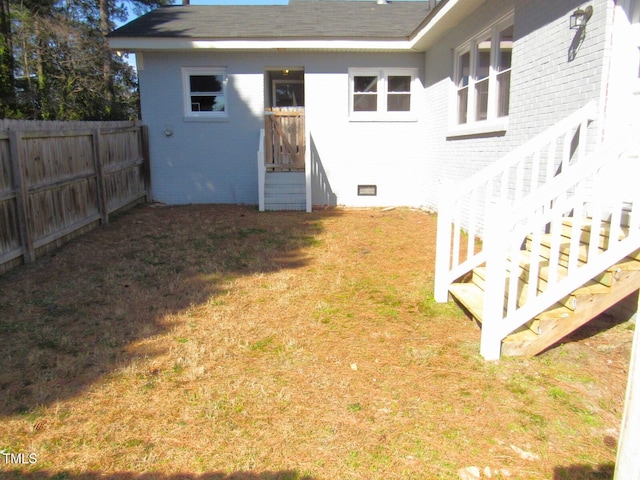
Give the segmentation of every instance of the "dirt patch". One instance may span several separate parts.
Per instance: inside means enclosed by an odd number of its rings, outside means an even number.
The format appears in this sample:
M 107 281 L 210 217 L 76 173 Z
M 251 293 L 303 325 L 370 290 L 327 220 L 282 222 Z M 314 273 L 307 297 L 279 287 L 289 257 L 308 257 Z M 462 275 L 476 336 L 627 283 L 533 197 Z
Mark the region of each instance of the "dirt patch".
M 479 356 L 479 329 L 453 305 L 437 305 L 432 300 L 436 217 L 411 209 L 377 210 L 333 209 L 311 213 L 258 213 L 253 208 L 229 206 L 191 206 L 185 207 L 138 208 L 72 243 L 35 265 L 20 268 L 0 277 L 0 451 L 0 477 L 28 479 L 230 479 L 337 479 L 458 478 L 460 469 L 475 466 L 493 478 L 611 478 L 623 405 L 632 330 L 606 316 L 538 357 L 487 363 Z

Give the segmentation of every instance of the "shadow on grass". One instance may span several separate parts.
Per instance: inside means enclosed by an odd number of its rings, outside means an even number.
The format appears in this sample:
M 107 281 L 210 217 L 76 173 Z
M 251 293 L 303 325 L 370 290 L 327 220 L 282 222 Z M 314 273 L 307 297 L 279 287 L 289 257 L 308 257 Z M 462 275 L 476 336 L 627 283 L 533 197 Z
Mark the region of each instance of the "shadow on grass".
M 205 305 L 212 305 L 231 290 L 234 280 L 245 276 L 303 267 L 309 263 L 312 249 L 323 231 L 323 219 L 340 213 L 335 210 L 311 213 L 293 212 L 260 213 L 252 207 L 209 205 L 153 208 L 149 206 L 137 208 L 121 216 L 105 227 L 93 230 L 33 265 L 19 267 L 0 277 L 0 416 L 33 415 L 38 409 L 80 394 L 97 381 L 142 359 L 148 359 L 163 353 L 169 346 L 153 346 L 146 340 L 175 328 L 174 316 Z M 214 476 L 198 478 L 227 478 Z
M 554 468 L 554 473 L 553 480 L 611 480 L 613 477 L 615 469 L 615 463 L 608 463 L 596 466 L 592 465 L 581 465 L 561 466 Z
M 26 473 L 17 470 L 4 472 L 0 470 L 3 479 L 10 480 L 313 480 L 313 477 L 299 474 L 296 470 L 257 473 L 247 472 L 236 472 L 229 474 L 221 472 L 215 472 L 199 474 L 180 473 L 174 474 L 123 472 L 106 474 L 101 472 L 71 473 L 66 471 L 54 472 L 41 471 Z

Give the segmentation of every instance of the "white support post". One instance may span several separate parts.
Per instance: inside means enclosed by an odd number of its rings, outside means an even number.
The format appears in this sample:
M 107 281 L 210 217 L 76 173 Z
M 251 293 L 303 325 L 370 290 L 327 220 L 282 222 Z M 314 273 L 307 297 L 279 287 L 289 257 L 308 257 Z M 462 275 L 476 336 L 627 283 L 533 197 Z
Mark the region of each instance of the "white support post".
M 507 217 L 508 219 L 509 209 L 505 202 L 501 201 L 490 206 L 487 210 L 487 217 L 485 237 L 485 249 L 487 257 L 486 266 L 486 274 L 484 292 L 484 304 L 483 308 L 480 352 L 485 360 L 500 360 L 502 338 L 500 324 L 503 319 L 505 290 L 507 256 L 510 249 L 506 241 L 509 237 Z
M 448 182 L 442 184 L 438 203 L 437 224 L 436 254 L 434 296 L 435 301 L 439 303 L 444 303 L 448 302 L 449 278 L 449 274 L 451 263 L 451 255 L 453 204 L 448 193 L 451 189 L 452 185 Z
M 305 133 L 305 144 L 307 147 L 305 151 L 305 186 L 306 212 L 311 213 L 313 208 L 313 204 L 312 177 L 313 174 L 311 162 L 311 139 L 310 132 L 307 130 Z
M 258 184 L 258 189 L 259 211 L 261 212 L 265 211 L 265 183 L 266 177 L 265 154 L 265 130 L 261 129 L 260 133 L 259 142 L 259 148 L 257 154 L 257 162 Z
M 614 480 L 640 479 L 640 332 L 636 315 L 634 338 L 632 348 L 624 411 L 621 428 L 614 476 Z

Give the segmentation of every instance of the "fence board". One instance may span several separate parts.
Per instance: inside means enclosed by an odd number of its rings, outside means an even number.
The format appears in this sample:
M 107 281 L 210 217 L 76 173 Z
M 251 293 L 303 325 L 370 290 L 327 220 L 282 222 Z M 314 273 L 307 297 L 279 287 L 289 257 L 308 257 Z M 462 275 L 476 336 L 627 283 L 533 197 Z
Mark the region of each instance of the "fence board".
M 22 249 L 19 232 L 16 207 L 16 191 L 14 187 L 13 177 L 11 167 L 11 160 L 9 138 L 8 134 L 0 132 L 0 266 L 4 264 L 12 261 L 22 255 Z M 4 270 L 0 268 L 0 273 Z
M 149 163 L 146 127 L 130 122 L 37 122 L 0 120 L 0 156 L 0 273 L 22 262 L 27 263 L 100 223 L 108 223 L 109 214 L 149 198 L 150 188 L 148 167 Z

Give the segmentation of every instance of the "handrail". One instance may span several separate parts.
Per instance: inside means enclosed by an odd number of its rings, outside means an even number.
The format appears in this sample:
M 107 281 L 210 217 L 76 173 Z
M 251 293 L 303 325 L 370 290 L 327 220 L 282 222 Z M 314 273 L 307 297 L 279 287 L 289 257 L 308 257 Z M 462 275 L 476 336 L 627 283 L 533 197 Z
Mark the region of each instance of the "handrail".
M 514 205 L 498 202 L 491 206 L 486 237 L 487 250 L 481 354 L 488 359 L 499 358 L 501 339 L 614 264 L 640 247 L 640 190 L 636 188 L 632 179 L 638 178 L 629 169 L 638 169 L 638 155 L 640 151 L 640 132 L 627 133 L 625 140 L 609 142 L 593 153 L 578 166 L 571 167 L 533 194 Z M 544 261 L 540 255 L 543 235 L 548 232 L 551 237 L 548 256 L 556 261 Z M 529 242 L 528 269 L 521 268 L 522 254 L 521 247 L 525 241 Z M 569 240 L 563 239 L 563 223 L 569 215 L 571 219 L 569 234 Z M 584 226 L 589 228 L 588 249 L 580 245 Z M 544 268 L 548 269 L 546 283 L 538 283 L 538 274 Z M 608 231 L 609 241 L 603 242 L 600 237 L 603 230 Z M 558 266 L 561 256 L 566 266 L 562 273 Z M 529 285 L 524 292 L 519 285 Z M 510 286 L 505 293 L 505 284 Z
M 266 175 L 265 152 L 265 129 L 260 129 L 259 144 L 257 154 L 257 162 L 258 184 L 258 191 L 259 211 L 265 211 L 265 187 Z
M 457 192 L 461 192 L 456 196 L 460 196 L 463 192 L 483 183 L 487 180 L 503 174 L 505 170 L 516 165 L 525 157 L 535 153 L 545 146 L 564 135 L 571 132 L 577 127 L 582 127 L 585 121 L 589 122 L 595 120 L 596 110 L 596 106 L 595 102 L 590 102 L 583 107 L 573 113 L 556 124 L 505 155 L 498 161 L 473 175 L 460 183 L 454 192 L 449 192 L 455 197 Z
M 499 201 L 511 204 L 528 197 L 554 178 L 559 172 L 567 170 L 571 165 L 583 161 L 587 146 L 587 126 L 595 118 L 596 108 L 595 102 L 591 102 L 555 125 L 504 156 L 500 160 L 456 185 L 443 185 L 438 207 L 438 221 L 437 250 L 434 297 L 437 302 L 447 302 L 449 284 L 486 261 L 486 253 L 483 247 L 477 244 L 476 239 L 485 233 L 486 209 L 492 202 Z M 463 232 L 467 235 L 466 250 L 462 245 Z

